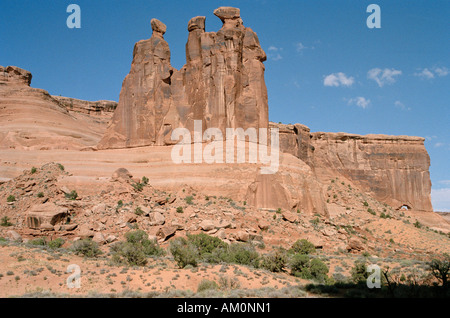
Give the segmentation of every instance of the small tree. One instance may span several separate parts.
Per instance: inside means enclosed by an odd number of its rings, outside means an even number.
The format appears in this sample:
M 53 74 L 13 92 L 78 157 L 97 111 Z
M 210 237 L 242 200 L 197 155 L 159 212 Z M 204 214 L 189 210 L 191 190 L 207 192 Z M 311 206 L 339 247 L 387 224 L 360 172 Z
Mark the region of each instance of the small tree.
M 444 259 L 442 260 L 437 259 L 433 259 L 428 265 L 432 275 L 437 279 L 442 282 L 442 285 L 444 289 L 448 289 L 448 283 L 450 271 L 450 257 L 448 254 L 444 254 Z

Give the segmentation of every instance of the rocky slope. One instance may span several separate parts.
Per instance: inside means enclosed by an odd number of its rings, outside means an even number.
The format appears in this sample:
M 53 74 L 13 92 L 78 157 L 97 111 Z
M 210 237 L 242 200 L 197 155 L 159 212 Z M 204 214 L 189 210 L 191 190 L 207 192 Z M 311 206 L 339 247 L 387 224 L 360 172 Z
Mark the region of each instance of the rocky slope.
M 101 120 L 70 111 L 57 99 L 44 90 L 30 87 L 32 77 L 30 72 L 14 66 L 0 67 L 0 148 L 7 148 L 37 150 L 58 149 L 81 149 L 95 146 L 105 129 L 105 123 Z

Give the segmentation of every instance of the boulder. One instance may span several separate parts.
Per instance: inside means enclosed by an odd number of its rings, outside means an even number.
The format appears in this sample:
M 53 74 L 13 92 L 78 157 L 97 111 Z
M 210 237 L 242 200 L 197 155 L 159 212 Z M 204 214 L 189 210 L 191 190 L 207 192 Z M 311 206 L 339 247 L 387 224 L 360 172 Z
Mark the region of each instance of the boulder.
M 156 234 L 156 238 L 157 236 L 159 240 L 164 241 L 165 241 L 174 235 L 176 234 L 177 228 L 173 226 L 162 226 L 164 227 L 160 227 Z
M 165 219 L 164 215 L 158 212 L 151 212 L 150 214 L 149 212 L 149 216 L 150 224 L 151 226 L 158 225 L 164 225 L 165 223 Z
M 29 210 L 26 215 L 26 221 L 27 227 L 34 229 L 38 229 L 44 224 L 48 224 L 53 226 L 66 220 L 67 216 L 69 215 L 68 208 L 60 207 L 52 203 L 45 203 L 47 204 L 35 205 Z
M 215 223 L 211 220 L 203 220 L 199 225 L 200 228 L 204 231 L 209 231 L 215 229 Z
M 112 175 L 112 180 L 115 181 L 123 180 L 125 181 L 129 181 L 131 180 L 133 176 L 131 174 L 127 169 L 123 168 L 118 168 L 117 171 L 116 169 Z
M 351 252 L 357 252 L 365 250 L 365 248 L 362 242 L 357 238 L 353 237 L 349 239 L 346 249 Z
M 18 242 L 22 242 L 23 240 L 20 234 L 13 230 L 8 230 L 6 233 L 6 237 L 9 241 Z

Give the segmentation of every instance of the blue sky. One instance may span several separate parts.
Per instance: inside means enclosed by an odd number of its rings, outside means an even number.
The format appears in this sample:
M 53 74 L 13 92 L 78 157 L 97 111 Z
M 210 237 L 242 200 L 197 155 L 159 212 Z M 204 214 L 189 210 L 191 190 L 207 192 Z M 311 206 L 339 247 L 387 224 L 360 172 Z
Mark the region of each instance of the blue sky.
M 173 66 L 179 69 L 185 62 L 185 46 L 187 39 L 187 22 L 194 16 L 206 16 L 206 31 L 217 31 L 221 26 L 221 21 L 211 13 L 219 6 L 239 6 L 245 26 L 250 27 L 258 34 L 262 46 L 268 56 L 265 75 L 269 98 L 269 119 L 275 122 L 306 124 L 313 131 L 345 132 L 363 134 L 374 133 L 421 136 L 426 138 L 425 144 L 431 158 L 432 197 L 435 210 L 450 210 L 450 132 L 449 128 L 450 72 L 450 0 L 421 1 L 307 0 L 276 1 L 262 0 L 228 1 L 202 0 L 181 1 L 123 0 L 98 0 L 44 1 L 2 0 L 0 4 L 0 66 L 15 65 L 31 71 L 33 75 L 32 86 L 46 89 L 52 94 L 91 100 L 107 99 L 118 101 L 122 82 L 130 68 L 134 42 L 151 37 L 150 18 L 158 18 L 167 25 L 166 39 L 170 46 Z M 68 29 L 66 8 L 71 2 L 81 6 L 81 29 Z M 381 7 L 381 29 L 368 29 L 366 7 L 373 2 Z

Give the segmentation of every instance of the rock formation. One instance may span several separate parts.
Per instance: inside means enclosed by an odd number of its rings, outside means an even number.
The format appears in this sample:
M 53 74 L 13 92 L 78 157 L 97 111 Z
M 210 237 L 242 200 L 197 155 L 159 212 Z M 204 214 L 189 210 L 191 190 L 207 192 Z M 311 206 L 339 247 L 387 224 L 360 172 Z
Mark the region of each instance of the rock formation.
M 75 114 L 71 114 L 60 102 L 44 90 L 30 87 L 32 76 L 30 72 L 15 66 L 0 67 L 0 148 L 31 149 L 79 149 L 90 146 L 95 146 L 105 129 L 94 122 L 89 123 L 85 120 L 79 120 Z
M 431 184 L 429 171 L 430 159 L 424 145 L 424 138 L 419 137 L 376 135 L 362 135 L 343 133 L 326 133 L 322 132 L 310 133 L 309 128 L 299 124 L 293 125 L 271 124 L 271 126 L 280 128 L 280 151 L 290 153 L 308 163 L 314 171 L 317 178 L 324 183 L 328 183 L 330 179 L 339 176 L 348 180 L 370 194 L 378 200 L 398 209 L 404 207 L 411 209 L 425 211 L 432 211 L 431 198 Z
M 244 27 L 240 15 L 239 8 L 222 7 L 215 10 L 214 14 L 222 20 L 224 26 L 217 32 L 205 32 L 205 17 L 195 17 L 188 22 L 188 40 L 186 46 L 186 64 L 179 71 L 170 66 L 170 49 L 164 38 L 166 26 L 155 18 L 151 22 L 153 33 L 150 39 L 136 43 L 133 54 L 133 60 L 130 72 L 124 80 L 118 106 L 107 132 L 98 145 L 98 149 L 134 147 L 152 145 L 166 145 L 175 143 L 170 138 L 172 130 L 179 127 L 185 127 L 192 131 L 194 120 L 201 120 L 203 129 L 213 127 L 225 132 L 225 128 L 268 128 L 268 113 L 267 92 L 264 80 L 264 63 L 266 56 L 259 43 L 257 35 L 249 28 Z

